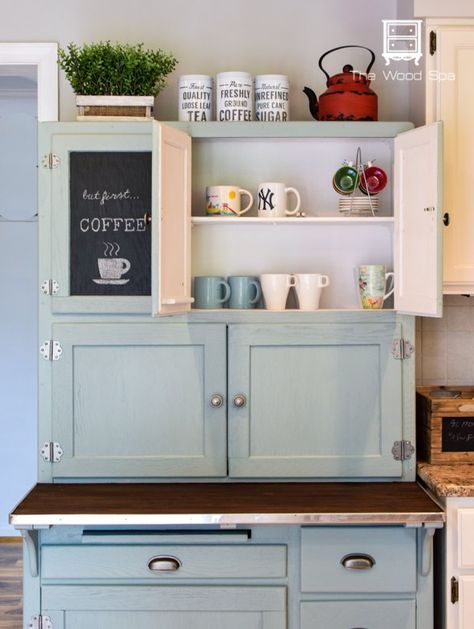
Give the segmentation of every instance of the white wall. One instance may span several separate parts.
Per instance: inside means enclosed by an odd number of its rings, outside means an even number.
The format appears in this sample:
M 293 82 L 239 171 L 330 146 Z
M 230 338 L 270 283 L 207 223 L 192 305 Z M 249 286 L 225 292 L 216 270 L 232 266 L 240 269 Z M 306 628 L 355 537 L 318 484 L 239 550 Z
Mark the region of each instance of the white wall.
M 474 16 L 474 4 L 472 0 L 451 0 L 448 2 L 445 0 L 414 0 L 414 11 L 416 16 L 423 17 L 470 17 Z
M 0 220 L 0 279 L 1 293 L 0 364 L 0 536 L 13 533 L 8 526 L 8 512 L 36 480 L 37 350 L 37 222 L 25 220 L 32 218 L 36 211 L 36 109 L 36 80 L 11 75 L 0 77 L 0 213 L 9 220 Z
M 176 118 L 177 106 L 176 84 L 178 75 L 195 72 L 213 75 L 219 71 L 238 69 L 256 73 L 283 73 L 288 75 L 292 86 L 291 111 L 293 119 L 310 119 L 305 96 L 300 92 L 305 84 L 313 87 L 319 95 L 324 88 L 324 77 L 317 66 L 318 57 L 328 49 L 345 44 L 363 44 L 377 52 L 376 72 L 383 69 L 382 48 L 382 19 L 397 18 L 397 0 L 359 0 L 355 4 L 344 0 L 240 0 L 233 2 L 226 0 L 140 0 L 132 4 L 129 0 L 83 0 L 76 2 L 17 0 L 8 7 L 8 20 L 0 20 L 0 41 L 58 41 L 62 47 L 71 41 L 78 43 L 102 40 L 140 42 L 150 47 L 159 47 L 174 52 L 180 62 L 164 92 L 160 96 L 158 117 L 163 120 Z M 409 114 L 408 85 L 398 81 L 387 81 L 380 75 L 372 85 L 379 96 L 379 118 L 387 120 L 407 120 Z M 75 113 L 72 93 L 61 71 L 60 90 L 61 120 L 73 120 Z M 346 61 L 354 59 L 356 68 L 365 69 L 367 55 L 344 51 L 327 64 L 330 74 L 336 73 Z

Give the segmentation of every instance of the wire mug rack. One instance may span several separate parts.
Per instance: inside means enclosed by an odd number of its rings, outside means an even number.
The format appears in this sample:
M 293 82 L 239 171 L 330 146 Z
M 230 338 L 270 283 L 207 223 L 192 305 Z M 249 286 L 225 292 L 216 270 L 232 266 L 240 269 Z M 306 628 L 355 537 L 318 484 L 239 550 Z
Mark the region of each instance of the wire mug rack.
M 339 212 L 347 216 L 375 216 L 378 211 L 378 207 L 379 201 L 378 197 L 370 193 L 362 158 L 362 152 L 360 146 L 357 149 L 355 165 L 354 167 L 358 174 L 359 181 L 362 181 L 366 193 L 361 195 L 355 195 L 358 185 L 355 186 L 350 194 L 339 198 Z

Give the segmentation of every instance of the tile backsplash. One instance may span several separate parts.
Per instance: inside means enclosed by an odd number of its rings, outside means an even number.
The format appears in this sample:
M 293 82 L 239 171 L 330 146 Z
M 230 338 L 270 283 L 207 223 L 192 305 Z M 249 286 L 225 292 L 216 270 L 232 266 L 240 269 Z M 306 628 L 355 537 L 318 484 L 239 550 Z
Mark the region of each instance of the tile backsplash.
M 450 385 L 474 385 L 474 297 L 469 297 L 448 295 L 444 297 L 443 312 L 443 318 L 439 319 L 429 318 L 418 318 L 416 325 L 416 377 L 417 385 L 443 384 Z

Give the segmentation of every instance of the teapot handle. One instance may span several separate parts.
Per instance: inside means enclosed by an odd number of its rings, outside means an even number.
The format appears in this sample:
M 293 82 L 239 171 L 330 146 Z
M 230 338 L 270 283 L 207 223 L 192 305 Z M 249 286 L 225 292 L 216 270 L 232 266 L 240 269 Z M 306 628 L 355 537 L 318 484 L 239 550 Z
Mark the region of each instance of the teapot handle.
M 323 73 L 326 75 L 327 79 L 326 85 L 328 85 L 330 79 L 329 75 L 323 67 L 322 64 L 323 59 L 329 54 L 338 50 L 339 50 L 351 47 L 355 47 L 365 49 L 371 53 L 371 60 L 366 70 L 366 74 L 369 73 L 375 61 L 375 53 L 370 49 L 366 47 L 358 45 L 347 45 L 343 46 L 340 46 L 332 49 L 324 53 L 320 58 L 318 64 Z

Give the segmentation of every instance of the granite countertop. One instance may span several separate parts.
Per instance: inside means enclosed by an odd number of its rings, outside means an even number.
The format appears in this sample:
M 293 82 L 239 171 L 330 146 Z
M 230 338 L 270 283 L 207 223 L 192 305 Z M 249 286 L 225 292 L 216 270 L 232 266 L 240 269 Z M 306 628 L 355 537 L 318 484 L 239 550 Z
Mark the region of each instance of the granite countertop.
M 422 481 L 435 496 L 440 497 L 474 497 L 474 464 L 465 464 L 461 463 L 436 465 L 423 462 L 417 463 L 417 472 L 419 477 Z

